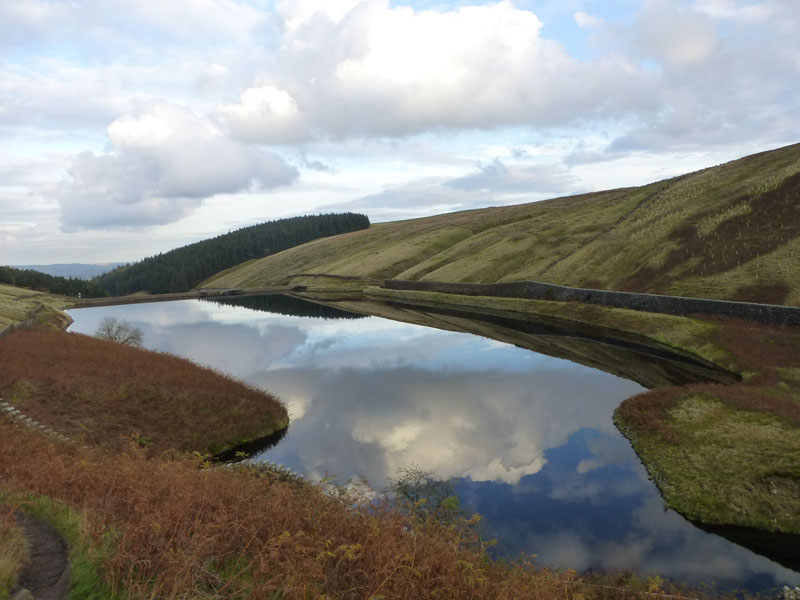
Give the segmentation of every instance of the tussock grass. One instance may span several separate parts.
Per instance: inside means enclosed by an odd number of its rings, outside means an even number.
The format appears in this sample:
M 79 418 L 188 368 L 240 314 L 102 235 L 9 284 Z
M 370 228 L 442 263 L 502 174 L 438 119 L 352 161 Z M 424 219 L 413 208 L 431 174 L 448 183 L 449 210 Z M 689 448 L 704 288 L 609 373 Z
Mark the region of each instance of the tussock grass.
M 692 519 L 708 523 L 739 525 L 789 533 L 800 533 L 800 364 L 800 337 L 794 327 L 773 327 L 719 319 L 715 323 L 718 342 L 729 349 L 733 361 L 746 376 L 741 383 L 734 385 L 705 384 L 651 391 L 625 400 L 615 412 L 615 422 L 630 439 L 670 505 Z
M 143 350 L 82 335 L 42 329 L 25 329 L 0 338 L 0 396 L 32 418 L 69 437 L 117 449 L 126 447 L 131 439 L 155 452 L 169 450 L 214 452 L 286 427 L 288 419 L 285 409 L 274 396 L 175 356 Z
M 29 556 L 27 543 L 23 532 L 17 523 L 14 514 L 14 510 L 0 503 L 0 600 L 7 600 L 10 591 L 17 582 L 19 575 Z
M 288 283 L 310 283 L 289 278 L 294 273 L 325 273 L 377 279 L 391 278 L 484 283 L 530 279 L 566 285 L 755 301 L 800 304 L 800 210 L 800 143 L 646 186 L 594 193 L 514 206 L 489 208 L 398 222 L 373 225 L 370 229 L 314 242 L 229 270 L 203 284 L 212 287 L 255 287 Z M 329 282 L 313 281 L 316 288 Z

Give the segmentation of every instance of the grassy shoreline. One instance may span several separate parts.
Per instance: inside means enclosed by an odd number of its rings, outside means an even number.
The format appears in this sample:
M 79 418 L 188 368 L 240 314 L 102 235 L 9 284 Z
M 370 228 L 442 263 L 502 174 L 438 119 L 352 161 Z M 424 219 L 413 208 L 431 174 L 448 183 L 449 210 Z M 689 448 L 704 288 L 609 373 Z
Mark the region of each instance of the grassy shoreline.
M 364 285 L 361 290 L 318 286 L 308 290 L 303 296 L 357 310 L 358 305 L 375 315 L 411 320 L 408 310 L 401 313 L 396 306 L 454 308 L 486 314 L 511 312 L 522 315 L 542 316 L 619 331 L 620 335 L 643 336 L 675 350 L 688 353 L 742 376 L 738 383 L 696 384 L 656 389 L 625 400 L 615 412 L 615 424 L 630 441 L 659 488 L 667 504 L 691 520 L 711 525 L 729 525 L 800 535 L 800 345 L 797 327 L 775 326 L 711 317 L 688 318 L 570 303 L 392 290 Z M 395 303 L 395 309 L 384 305 L 355 302 L 357 298 Z M 488 335 L 486 330 L 474 332 Z

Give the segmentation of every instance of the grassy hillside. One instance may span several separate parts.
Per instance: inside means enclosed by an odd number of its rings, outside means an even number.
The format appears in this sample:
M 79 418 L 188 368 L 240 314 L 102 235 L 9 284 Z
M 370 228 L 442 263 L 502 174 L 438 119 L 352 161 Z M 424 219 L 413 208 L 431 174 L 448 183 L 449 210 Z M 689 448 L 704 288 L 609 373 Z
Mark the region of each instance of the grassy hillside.
M 460 212 L 413 220 L 374 225 L 366 230 L 315 241 L 226 271 L 205 282 L 210 286 L 253 287 L 287 282 L 294 273 L 322 273 L 379 279 L 392 278 L 468 282 L 514 281 L 528 279 L 577 286 L 800 305 L 800 143 L 641 187 L 620 189 L 513 206 Z M 303 283 L 303 278 L 293 277 L 291 283 Z
M 0 284 L 0 333 L 7 328 L 16 326 L 25 321 L 34 322 L 40 326 L 58 328 L 64 328 L 71 322 L 70 317 L 59 310 L 69 305 L 72 299 L 8 285 Z

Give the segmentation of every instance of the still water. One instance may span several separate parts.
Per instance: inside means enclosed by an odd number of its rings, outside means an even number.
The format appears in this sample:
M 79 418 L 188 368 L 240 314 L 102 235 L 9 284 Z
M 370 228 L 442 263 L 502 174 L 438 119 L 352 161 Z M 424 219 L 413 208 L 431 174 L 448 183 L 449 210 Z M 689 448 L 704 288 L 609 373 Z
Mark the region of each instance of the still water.
M 373 489 L 382 490 L 402 466 L 414 465 L 454 480 L 462 504 L 484 515 L 490 535 L 498 539 L 497 554 L 512 557 L 535 554 L 537 563 L 575 569 L 631 570 L 642 576 L 657 574 L 688 584 L 713 584 L 722 589 L 766 590 L 782 584 L 800 585 L 800 574 L 718 536 L 700 530 L 667 508 L 630 446 L 612 425 L 612 411 L 623 399 L 644 390 L 639 384 L 584 366 L 470 334 L 445 331 L 373 317 L 354 319 L 282 315 L 201 301 L 176 302 L 73 310 L 71 331 L 91 334 L 106 314 L 126 319 L 143 330 L 145 347 L 183 356 L 272 391 L 284 401 L 292 419 L 287 435 L 261 457 L 290 467 L 311 479 L 365 477 Z

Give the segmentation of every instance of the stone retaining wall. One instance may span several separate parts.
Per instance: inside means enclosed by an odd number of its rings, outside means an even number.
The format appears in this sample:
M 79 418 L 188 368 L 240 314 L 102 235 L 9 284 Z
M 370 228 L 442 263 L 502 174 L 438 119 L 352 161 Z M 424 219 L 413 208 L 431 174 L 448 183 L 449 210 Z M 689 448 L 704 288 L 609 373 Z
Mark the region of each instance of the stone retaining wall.
M 507 297 L 568 302 L 578 302 L 648 312 L 685 316 L 696 314 L 708 314 L 756 321 L 769 324 L 800 325 L 800 308 L 765 304 L 623 292 L 570 287 L 531 281 L 490 284 L 477 284 L 424 281 L 385 280 L 383 286 L 387 289 L 435 292 L 476 296 Z

